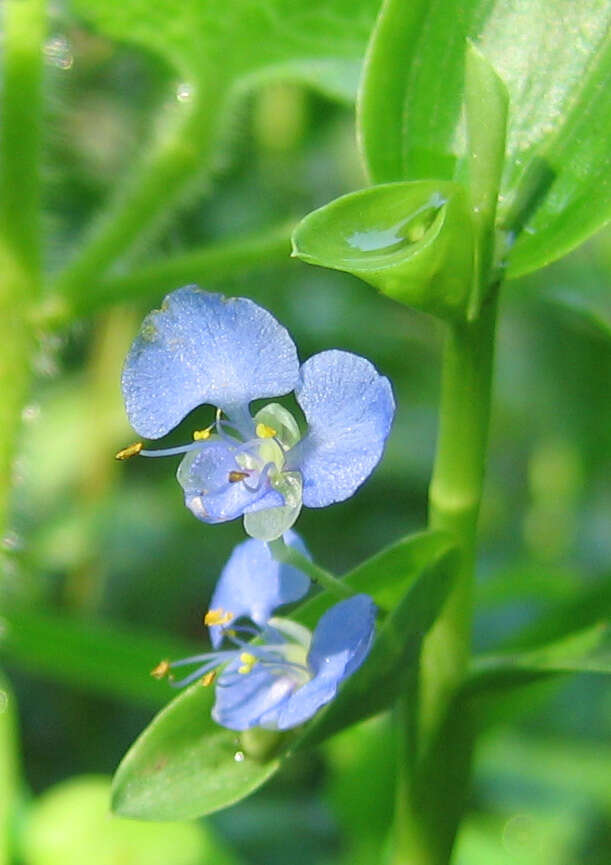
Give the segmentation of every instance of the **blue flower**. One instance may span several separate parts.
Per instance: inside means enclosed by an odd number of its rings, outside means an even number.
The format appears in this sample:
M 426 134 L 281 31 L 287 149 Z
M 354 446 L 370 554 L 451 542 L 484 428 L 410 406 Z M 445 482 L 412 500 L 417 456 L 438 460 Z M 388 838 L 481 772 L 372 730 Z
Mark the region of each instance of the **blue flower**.
M 216 698 L 212 713 L 213 720 L 230 729 L 241 731 L 257 726 L 269 729 L 286 730 L 302 724 L 335 697 L 340 684 L 362 664 L 368 653 L 374 637 L 375 606 L 369 595 L 359 594 L 335 604 L 322 616 L 313 632 L 298 623 L 271 615 L 277 607 L 301 598 L 309 589 L 309 579 L 292 567 L 276 562 L 263 542 L 250 538 L 236 547 L 222 573 L 212 598 L 211 607 L 205 618 L 215 651 L 161 665 L 152 673 L 163 676 L 170 669 L 195 664 L 196 670 L 175 685 L 180 687 L 199 679 L 211 685 L 218 667 L 224 667 L 216 680 Z M 304 549 L 297 535 L 289 531 L 285 536 L 286 543 Z M 224 639 L 233 644 L 232 649 L 219 649 Z
M 228 299 L 188 285 L 168 295 L 161 308 L 148 315 L 127 357 L 121 379 L 129 421 L 141 436 L 156 439 L 170 431 L 196 406 L 206 403 L 218 407 L 216 424 L 195 433 L 192 445 L 156 451 L 142 450 L 140 443 L 119 453 L 119 458 L 137 452 L 149 457 L 185 453 L 177 474 L 188 508 L 203 522 L 216 523 L 243 516 L 246 532 L 267 541 L 281 536 L 296 520 L 302 505 L 319 508 L 345 499 L 354 493 L 380 461 L 395 409 L 390 383 L 365 358 L 336 349 L 319 353 L 300 366 L 293 340 L 268 311 L 245 298 Z M 293 415 L 279 403 L 270 403 L 251 416 L 250 403 L 256 399 L 285 395 L 293 390 L 309 427 L 303 439 Z

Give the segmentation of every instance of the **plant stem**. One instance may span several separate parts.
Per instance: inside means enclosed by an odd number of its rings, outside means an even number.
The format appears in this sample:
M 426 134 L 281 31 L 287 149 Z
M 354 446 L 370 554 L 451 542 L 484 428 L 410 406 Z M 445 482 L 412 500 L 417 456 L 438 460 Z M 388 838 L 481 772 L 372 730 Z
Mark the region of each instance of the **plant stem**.
M 56 293 L 83 308 L 87 306 L 87 293 L 91 285 L 98 282 L 109 266 L 128 250 L 136 238 L 167 214 L 169 205 L 180 201 L 188 181 L 208 166 L 219 127 L 224 91 L 217 82 L 212 81 L 204 94 L 195 93 L 192 103 L 179 106 L 179 110 L 185 112 L 173 128 L 163 130 L 138 167 L 110 203 L 93 226 L 89 238 L 76 258 L 59 277 L 54 287 Z
M 472 608 L 472 588 L 474 572 L 476 531 L 482 493 L 487 447 L 494 350 L 497 297 L 494 288 L 477 321 L 450 325 L 446 340 L 443 366 L 439 437 L 429 496 L 429 527 L 447 530 L 454 534 L 462 550 L 462 564 L 454 588 L 440 618 L 425 641 L 422 663 L 422 698 L 421 725 L 423 732 L 432 732 L 444 711 L 448 698 L 462 678 L 470 656 Z
M 352 597 L 355 593 L 347 586 L 331 574 L 318 566 L 294 548 L 286 544 L 282 537 L 268 543 L 273 557 L 277 561 L 289 564 L 306 574 L 314 582 L 333 594 L 343 599 Z
M 45 32 L 45 0 L 5 0 L 3 11 L 4 48 L 3 57 L 3 104 L 0 128 L 0 271 L 2 278 L 0 285 L 0 518 L 0 535 L 4 532 L 8 517 L 8 503 L 15 443 L 19 430 L 23 406 L 28 394 L 34 339 L 29 322 L 29 312 L 40 291 L 40 191 L 39 158 L 40 154 L 43 58 L 42 48 Z
M 2 129 L 0 141 L 0 233 L 8 250 L 24 274 L 37 277 L 40 267 L 40 191 L 39 156 L 40 148 L 43 56 L 42 47 L 45 31 L 45 0 L 5 0 L 2 20 L 4 35 Z
M 398 788 L 395 865 L 444 865 L 448 863 L 461 808 L 436 810 L 434 805 L 453 793 L 460 799 L 468 783 L 469 759 L 449 761 L 447 735 L 438 736 L 453 695 L 464 677 L 470 654 L 476 528 L 482 493 L 487 445 L 495 334 L 497 287 L 492 287 L 476 320 L 449 324 L 444 350 L 439 437 L 429 497 L 429 527 L 451 531 L 461 548 L 461 563 L 452 592 L 441 615 L 424 641 L 422 654 L 418 705 L 405 706 L 403 723 L 408 730 L 410 750 L 414 747 L 413 728 L 417 727 L 417 758 L 407 770 Z M 469 754 L 470 745 L 465 725 L 456 734 L 454 749 Z M 434 767 L 435 773 L 422 778 L 423 766 Z
M 295 223 L 285 222 L 265 230 L 229 240 L 222 240 L 173 256 L 155 261 L 120 275 L 104 277 L 90 285 L 88 292 L 69 299 L 54 297 L 41 315 L 44 321 L 55 327 L 61 326 L 76 316 L 89 315 L 109 305 L 137 299 L 157 297 L 174 287 L 200 281 L 207 284 L 238 274 L 265 267 L 288 259 L 290 251 L 290 235 Z

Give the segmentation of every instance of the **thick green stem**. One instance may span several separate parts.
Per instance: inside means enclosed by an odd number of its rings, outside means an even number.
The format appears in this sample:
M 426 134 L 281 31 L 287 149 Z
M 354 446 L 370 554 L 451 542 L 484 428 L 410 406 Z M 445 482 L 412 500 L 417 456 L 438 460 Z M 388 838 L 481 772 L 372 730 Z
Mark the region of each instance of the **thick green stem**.
M 497 291 L 495 286 L 490 291 L 477 320 L 449 325 L 444 352 L 439 436 L 429 499 L 429 526 L 452 532 L 461 548 L 461 564 L 453 590 L 440 617 L 425 640 L 422 651 L 418 706 L 406 706 L 403 724 L 407 726 L 410 751 L 417 747 L 417 760 L 412 759 L 399 786 L 395 854 L 395 865 L 444 865 L 448 862 L 460 809 L 451 814 L 445 809 L 435 809 L 451 789 L 463 794 L 468 782 L 469 760 L 450 761 L 446 752 L 447 736 L 438 735 L 452 697 L 463 677 L 469 660 L 472 622 L 472 598 L 477 520 L 481 501 L 486 455 L 493 365 Z M 462 729 L 454 745 L 468 754 L 470 746 Z M 435 772 L 423 777 L 423 766 L 435 766 Z M 414 746 L 414 726 L 417 730 L 417 742 Z
M 425 641 L 422 662 L 422 677 L 421 728 L 423 733 L 433 732 L 445 709 L 448 698 L 462 678 L 469 659 L 471 638 L 472 596 L 476 531 L 482 492 L 487 448 L 496 319 L 496 290 L 493 288 L 476 321 L 449 326 L 444 353 L 439 433 L 436 456 L 429 496 L 429 526 L 453 532 L 462 550 L 462 565 L 453 591 L 440 618 Z
M 58 295 L 84 308 L 87 304 L 86 296 L 91 284 L 98 283 L 102 274 L 129 249 L 136 239 L 168 213 L 169 206 L 182 200 L 188 181 L 208 168 L 220 121 L 220 115 L 225 90 L 212 82 L 205 94 L 196 94 L 192 104 L 181 105 L 178 110 L 185 112 L 173 128 L 160 134 L 134 173 L 123 185 L 93 226 L 89 237 L 77 257 L 60 276 L 54 288 Z
M 13 457 L 23 406 L 28 394 L 34 340 L 29 323 L 29 314 L 40 290 L 40 186 L 39 163 L 40 148 L 43 56 L 42 49 L 45 30 L 45 0 L 4 0 L 2 20 L 4 36 L 2 121 L 0 130 L 0 395 L 0 535 L 4 531 L 8 517 L 8 503 Z
M 345 599 L 353 596 L 354 592 L 347 586 L 328 572 L 321 568 L 293 547 L 286 545 L 284 539 L 280 538 L 269 543 L 271 553 L 276 560 L 289 564 L 305 573 L 311 580 L 338 597 Z

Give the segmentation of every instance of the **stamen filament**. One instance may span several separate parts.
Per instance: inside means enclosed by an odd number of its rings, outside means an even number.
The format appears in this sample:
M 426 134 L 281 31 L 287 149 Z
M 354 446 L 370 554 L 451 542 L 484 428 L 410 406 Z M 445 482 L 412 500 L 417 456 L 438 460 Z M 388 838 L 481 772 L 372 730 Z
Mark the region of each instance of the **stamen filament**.
M 186 686 L 197 680 L 214 669 L 218 665 L 212 662 L 211 663 L 201 666 L 193 672 L 182 679 L 177 681 L 172 680 L 170 683 L 172 687 L 179 688 Z
M 254 487 L 246 483 L 246 481 L 244 478 L 244 485 L 248 491 L 255 493 L 259 491 L 264 480 L 266 479 L 270 469 L 274 467 L 274 462 L 270 462 L 265 464 L 260 473 L 257 483 Z
M 140 450 L 138 455 L 148 457 L 162 457 L 183 454 L 195 450 L 201 449 L 202 445 L 200 442 L 194 442 L 189 444 L 165 449 L 147 450 Z
M 204 653 L 202 654 L 180 659 L 176 661 L 171 662 L 170 666 L 172 668 L 196 663 L 200 663 L 203 661 L 215 661 L 216 663 L 220 663 L 224 660 L 223 656 L 229 654 L 233 654 L 223 651 L 218 652 Z

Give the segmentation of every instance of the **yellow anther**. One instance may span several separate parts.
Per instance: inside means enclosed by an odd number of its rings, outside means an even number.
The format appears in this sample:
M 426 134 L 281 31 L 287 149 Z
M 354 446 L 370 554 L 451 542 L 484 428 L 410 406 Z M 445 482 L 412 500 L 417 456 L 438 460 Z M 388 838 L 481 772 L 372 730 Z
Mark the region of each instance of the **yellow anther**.
M 204 617 L 204 625 L 209 626 L 224 625 L 231 621 L 234 617 L 233 613 L 220 608 L 215 610 L 209 610 Z
M 170 663 L 167 659 L 163 659 L 150 673 L 151 676 L 159 680 L 165 677 L 169 671 L 170 667 Z
M 212 670 L 205 674 L 200 680 L 200 684 L 204 687 L 208 687 L 212 684 L 215 679 L 217 674 L 215 670 Z
M 193 441 L 204 441 L 210 438 L 214 425 L 212 425 L 204 429 L 198 430 L 193 431 Z
M 256 428 L 256 433 L 257 437 L 265 439 L 266 438 L 272 438 L 277 435 L 277 431 L 271 427 L 263 423 L 257 423 Z
M 118 451 L 115 455 L 115 459 L 122 461 L 126 460 L 140 453 L 143 448 L 143 442 L 136 442 L 123 449 Z
M 249 473 L 244 471 L 239 471 L 233 470 L 228 473 L 228 479 L 230 483 L 235 483 L 243 480 L 249 477 Z
M 257 660 L 256 656 L 248 652 L 242 652 L 239 657 L 242 664 L 238 669 L 238 673 L 243 675 L 250 673 Z

